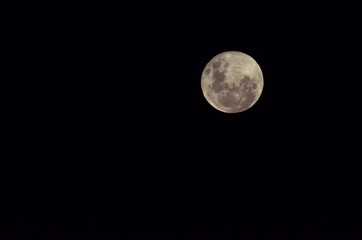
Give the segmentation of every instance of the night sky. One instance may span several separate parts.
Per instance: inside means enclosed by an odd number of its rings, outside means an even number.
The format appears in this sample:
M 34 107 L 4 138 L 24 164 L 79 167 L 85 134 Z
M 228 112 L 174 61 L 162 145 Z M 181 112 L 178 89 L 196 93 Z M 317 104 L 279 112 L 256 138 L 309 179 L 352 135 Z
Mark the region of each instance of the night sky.
M 285 3 L 226 3 L 152 3 L 121 4 L 47 5 L 31 6 L 35 11 L 20 23 L 23 37 L 16 42 L 22 46 L 26 68 L 20 70 L 22 77 L 17 83 L 16 114 L 14 118 L 16 134 L 12 141 L 16 146 L 5 172 L 5 214 L 1 215 L 2 225 L 0 239 L 73 239 L 278 239 L 362 239 L 361 160 L 361 59 L 361 5 L 356 1 L 340 5 L 331 3 L 319 4 L 297 1 Z M 217 111 L 205 100 L 201 90 L 201 73 L 210 58 L 224 51 L 241 51 L 253 57 L 262 68 L 264 79 L 264 89 L 257 103 L 247 111 L 237 114 L 227 114 Z M 20 7 L 24 13 L 30 5 Z

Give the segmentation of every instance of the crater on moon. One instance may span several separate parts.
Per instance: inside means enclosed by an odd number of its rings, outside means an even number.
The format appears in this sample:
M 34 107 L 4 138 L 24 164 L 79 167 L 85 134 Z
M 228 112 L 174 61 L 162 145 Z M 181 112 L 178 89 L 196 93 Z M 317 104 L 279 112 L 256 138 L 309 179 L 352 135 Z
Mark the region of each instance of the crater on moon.
M 219 54 L 209 61 L 204 69 L 201 81 L 201 85 L 203 93 L 206 99 L 212 106 L 218 110 L 229 113 L 233 113 L 245 111 L 255 104 L 261 94 L 263 86 L 263 76 L 260 68 L 256 61 L 248 55 L 240 52 L 231 51 Z

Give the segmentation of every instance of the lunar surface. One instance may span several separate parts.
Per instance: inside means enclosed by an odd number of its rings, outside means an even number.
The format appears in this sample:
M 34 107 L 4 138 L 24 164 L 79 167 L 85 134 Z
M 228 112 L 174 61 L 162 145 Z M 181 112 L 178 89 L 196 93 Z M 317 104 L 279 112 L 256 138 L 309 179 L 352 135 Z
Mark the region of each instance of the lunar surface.
M 254 105 L 257 101 L 262 93 L 264 81 L 261 69 L 255 60 L 248 55 L 241 52 L 233 51 L 229 51 L 218 54 L 208 62 L 203 71 L 201 81 L 201 85 L 203 93 L 207 101 L 217 110 L 227 113 L 236 113 L 245 111 Z

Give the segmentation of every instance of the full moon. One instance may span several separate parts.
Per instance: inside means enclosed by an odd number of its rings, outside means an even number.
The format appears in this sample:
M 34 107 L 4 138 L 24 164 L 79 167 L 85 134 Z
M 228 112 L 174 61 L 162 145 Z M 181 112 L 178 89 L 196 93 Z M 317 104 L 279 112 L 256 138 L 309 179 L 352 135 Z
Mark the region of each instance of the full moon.
M 234 51 L 227 51 L 219 54 L 212 58 L 206 65 L 202 73 L 201 82 L 201 87 L 205 98 L 215 109 L 227 113 L 237 113 L 245 111 L 254 105 L 259 98 L 262 92 L 264 83 L 263 79 L 263 75 L 260 67 L 254 59 L 245 53 Z

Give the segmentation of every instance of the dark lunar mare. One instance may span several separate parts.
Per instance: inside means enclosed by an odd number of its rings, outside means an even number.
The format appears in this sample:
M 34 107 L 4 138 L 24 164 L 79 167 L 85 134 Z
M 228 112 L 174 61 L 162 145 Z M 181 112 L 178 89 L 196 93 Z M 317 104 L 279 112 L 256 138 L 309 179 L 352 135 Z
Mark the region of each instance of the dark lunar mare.
M 226 92 L 228 93 L 224 96 L 221 96 L 219 100 L 219 103 L 224 106 L 226 107 L 230 107 L 234 106 L 238 104 L 238 102 L 234 95 L 234 94 L 230 93 L 232 92 Z
M 215 93 L 219 93 L 225 86 L 225 85 L 221 83 L 225 80 L 225 72 L 220 70 L 221 63 L 217 61 L 212 64 L 213 68 L 213 81 L 212 88 Z
M 245 76 L 244 78 L 240 80 L 241 84 L 241 89 L 244 91 L 251 91 L 251 90 L 253 86 L 253 82 L 252 78 L 248 77 L 250 76 Z
M 253 103 L 256 97 L 254 93 L 253 94 L 253 89 L 256 89 L 257 85 L 253 81 L 253 79 L 248 76 L 245 76 L 244 78 L 240 80 L 241 82 L 240 88 L 236 87 L 229 87 L 229 86 L 226 88 L 228 91 L 225 96 L 221 96 L 219 100 L 219 102 L 222 106 L 227 107 L 234 107 L 233 111 L 236 112 L 245 110 L 250 107 Z M 239 102 L 237 98 L 235 96 L 236 92 L 239 92 L 245 100 L 241 102 Z M 221 85 L 221 84 L 214 89 L 220 91 L 226 87 L 226 84 Z
M 241 80 L 241 84 L 242 94 L 245 96 L 245 100 L 241 102 L 240 106 L 239 108 L 243 110 L 249 108 L 254 101 L 256 97 L 254 93 L 252 91 L 257 88 L 257 85 L 253 80 L 250 76 L 246 76 L 242 79 Z
M 208 69 L 205 70 L 205 74 L 208 75 L 209 75 L 211 71 L 209 67 Z
M 245 101 L 242 101 L 239 108 L 243 110 L 249 108 L 254 101 L 256 96 L 250 91 L 248 91 L 243 94 L 247 95 L 244 97 L 246 97 Z
M 216 69 L 217 70 L 220 68 L 221 64 L 219 61 L 215 61 L 212 65 L 214 70 Z

